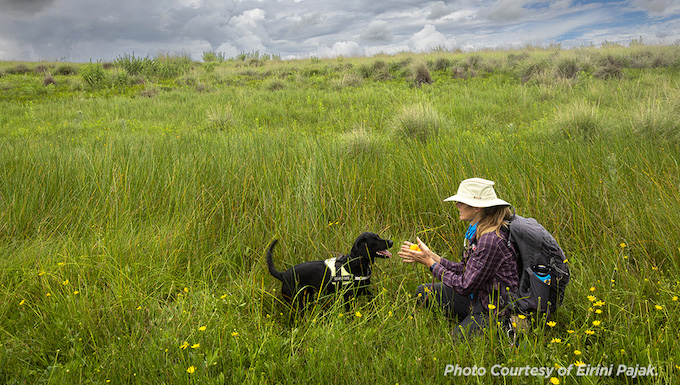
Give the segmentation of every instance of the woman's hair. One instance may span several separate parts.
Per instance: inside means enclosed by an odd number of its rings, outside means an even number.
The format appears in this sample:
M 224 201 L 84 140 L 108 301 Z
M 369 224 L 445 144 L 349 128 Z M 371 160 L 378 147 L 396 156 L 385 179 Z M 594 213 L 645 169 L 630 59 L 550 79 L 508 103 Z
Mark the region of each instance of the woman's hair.
M 477 223 L 477 228 L 476 232 L 478 240 L 483 234 L 494 231 L 500 238 L 500 229 L 508 224 L 512 214 L 510 206 L 491 206 L 493 207 L 483 208 L 478 214 L 480 217 Z

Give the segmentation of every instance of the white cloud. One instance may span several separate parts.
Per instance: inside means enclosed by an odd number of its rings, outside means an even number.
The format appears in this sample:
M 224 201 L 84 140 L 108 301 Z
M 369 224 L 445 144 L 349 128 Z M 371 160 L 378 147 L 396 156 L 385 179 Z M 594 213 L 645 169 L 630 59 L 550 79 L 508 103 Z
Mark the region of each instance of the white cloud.
M 331 48 L 323 45 L 318 48 L 316 52 L 315 56 L 319 58 L 332 58 L 340 56 L 346 57 L 350 57 L 363 55 L 363 52 L 360 47 L 359 44 L 353 41 L 336 42 Z
M 264 26 L 265 16 L 265 11 L 261 9 L 255 8 L 244 12 L 240 15 L 232 17 L 229 23 L 230 31 L 233 35 L 230 37 L 242 51 L 260 51 L 264 54 L 267 50 L 266 44 L 269 39 L 268 32 Z
M 524 43 L 541 44 L 559 42 L 587 44 L 623 39 L 630 35 L 672 44 L 680 38 L 680 0 L 657 0 L 593 1 L 551 0 L 398 0 L 387 2 L 359 0 L 169 0 L 121 0 L 105 2 L 85 0 L 0 0 L 0 60 L 27 60 L 66 59 L 75 61 L 108 60 L 121 54 L 152 55 L 159 49 L 174 52 L 190 49 L 192 55 L 201 57 L 201 50 L 216 50 L 232 57 L 241 52 L 257 51 L 277 54 L 284 58 L 318 56 L 390 54 L 405 51 L 427 52 L 435 47 L 478 49 Z
M 435 26 L 431 24 L 428 24 L 420 31 L 414 34 L 408 41 L 408 47 L 415 52 L 428 52 L 433 49 L 439 47 L 444 47 L 448 48 L 447 39 L 443 34 L 437 31 Z

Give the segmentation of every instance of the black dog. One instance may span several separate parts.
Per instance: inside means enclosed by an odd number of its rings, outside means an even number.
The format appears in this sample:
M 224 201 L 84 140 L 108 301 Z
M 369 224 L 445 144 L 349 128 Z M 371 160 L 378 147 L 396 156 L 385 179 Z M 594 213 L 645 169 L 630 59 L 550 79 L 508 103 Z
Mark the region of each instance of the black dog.
M 392 240 L 380 238 L 376 233 L 364 232 L 356 239 L 349 254 L 327 260 L 320 260 L 301 263 L 292 267 L 284 272 L 276 271 L 273 262 L 273 250 L 278 240 L 272 241 L 267 250 L 267 264 L 270 274 L 282 282 L 282 295 L 289 302 L 296 300 L 300 306 L 318 294 L 331 294 L 338 291 L 344 291 L 345 300 L 354 295 L 372 295 L 367 287 L 370 283 L 371 265 L 376 258 L 389 258 L 392 254 L 387 250 L 393 246 Z

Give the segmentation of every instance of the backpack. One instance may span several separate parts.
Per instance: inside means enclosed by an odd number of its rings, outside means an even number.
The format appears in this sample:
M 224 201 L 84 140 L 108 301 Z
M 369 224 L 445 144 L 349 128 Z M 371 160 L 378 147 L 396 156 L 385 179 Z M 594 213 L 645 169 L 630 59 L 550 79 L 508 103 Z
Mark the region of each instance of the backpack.
M 509 293 L 515 312 L 520 314 L 545 313 L 549 317 L 561 304 L 570 276 L 565 254 L 551 234 L 533 218 L 526 218 L 513 214 L 509 222 L 509 240 L 515 247 L 519 255 L 517 263 L 519 280 L 517 291 Z

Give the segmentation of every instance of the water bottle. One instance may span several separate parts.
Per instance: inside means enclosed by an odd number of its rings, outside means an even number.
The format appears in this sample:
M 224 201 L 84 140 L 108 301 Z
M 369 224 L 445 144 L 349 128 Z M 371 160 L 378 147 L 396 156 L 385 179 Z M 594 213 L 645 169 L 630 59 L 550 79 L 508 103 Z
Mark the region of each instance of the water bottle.
M 538 278 L 547 285 L 550 285 L 551 281 L 551 277 L 550 272 L 551 271 L 550 267 L 545 265 L 540 264 L 534 266 L 533 269 L 535 276 Z

